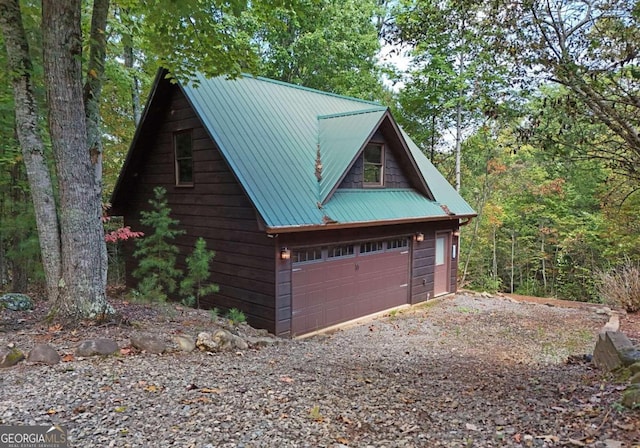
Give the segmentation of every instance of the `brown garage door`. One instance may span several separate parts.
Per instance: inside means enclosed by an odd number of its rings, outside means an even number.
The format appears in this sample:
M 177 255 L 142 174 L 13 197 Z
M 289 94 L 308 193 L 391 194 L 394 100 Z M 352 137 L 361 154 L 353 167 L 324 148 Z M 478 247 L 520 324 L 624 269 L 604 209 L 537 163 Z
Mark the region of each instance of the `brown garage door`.
M 407 303 L 408 299 L 409 241 L 406 237 L 394 239 L 370 241 L 359 243 L 299 249 L 293 251 L 292 284 L 292 335 L 299 335 Z

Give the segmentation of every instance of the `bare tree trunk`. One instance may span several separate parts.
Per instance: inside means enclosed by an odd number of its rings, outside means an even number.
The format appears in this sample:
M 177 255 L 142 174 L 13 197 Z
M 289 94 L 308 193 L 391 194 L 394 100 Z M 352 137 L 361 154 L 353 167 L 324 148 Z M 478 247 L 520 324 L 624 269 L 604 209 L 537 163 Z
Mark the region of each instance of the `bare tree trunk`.
M 41 250 L 43 267 L 45 272 L 47 297 L 53 303 L 57 301 L 59 292 L 58 286 L 61 279 L 61 264 L 60 233 L 51 176 L 47 166 L 43 142 L 39 133 L 38 123 L 39 115 L 35 99 L 31 75 L 32 71 L 32 64 L 29 54 L 28 43 L 22 21 L 19 0 L 0 0 L 0 25 L 7 52 L 9 69 L 13 76 L 12 83 L 14 95 L 17 135 L 21 148 L 34 205 Z
M 101 198 L 102 192 L 102 175 L 103 153 L 100 107 L 101 94 L 102 90 L 106 49 L 106 28 L 109 9 L 109 0 L 94 0 L 90 34 L 90 53 L 84 90 L 84 101 L 87 131 L 87 141 L 90 157 L 94 170 L 94 195 Z M 107 284 L 108 257 L 106 243 L 103 238 L 99 248 L 102 260 L 102 282 L 105 289 Z M 98 214 L 102 216 L 102 203 L 100 198 Z
M 510 286 L 510 292 L 513 293 L 514 291 L 514 273 L 515 251 L 515 245 L 516 241 L 515 230 L 512 230 L 511 252 L 511 265 Z
M 103 256 L 104 232 L 101 219 L 101 201 L 100 188 L 96 184 L 95 165 L 88 149 L 86 116 L 83 101 L 81 55 L 82 51 L 81 18 L 81 0 L 42 0 L 42 27 L 45 81 L 49 111 L 49 129 L 57 173 L 60 201 L 60 214 L 62 269 L 61 291 L 54 310 L 67 317 L 97 319 L 114 312 L 107 301 L 103 280 Z
M 496 227 L 497 226 L 493 226 L 492 231 L 492 274 L 493 280 L 497 280 L 498 276 L 497 250 Z
M 131 74 L 132 78 L 131 85 L 131 99 L 132 113 L 135 125 L 137 127 L 141 119 L 140 90 L 139 81 L 134 72 L 134 57 L 132 45 L 127 43 L 124 47 L 124 64 Z
M 546 267 L 545 244 L 545 234 L 542 230 L 543 230 L 541 225 L 541 266 L 542 271 L 543 283 L 545 293 L 546 295 L 547 289 L 547 280 Z

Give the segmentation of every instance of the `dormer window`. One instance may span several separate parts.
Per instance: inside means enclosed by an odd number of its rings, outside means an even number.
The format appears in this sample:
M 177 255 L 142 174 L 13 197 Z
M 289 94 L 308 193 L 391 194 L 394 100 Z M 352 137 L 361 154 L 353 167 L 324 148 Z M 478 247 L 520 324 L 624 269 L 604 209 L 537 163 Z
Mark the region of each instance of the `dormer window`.
M 369 143 L 365 148 L 363 153 L 364 169 L 364 176 L 363 180 L 364 186 L 382 186 L 384 183 L 384 149 L 382 144 Z

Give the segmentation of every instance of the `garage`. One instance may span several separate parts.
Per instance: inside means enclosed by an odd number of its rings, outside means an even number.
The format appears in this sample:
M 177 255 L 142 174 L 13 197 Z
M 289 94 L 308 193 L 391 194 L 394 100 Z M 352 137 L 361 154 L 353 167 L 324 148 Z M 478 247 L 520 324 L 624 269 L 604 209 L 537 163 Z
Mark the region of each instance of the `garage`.
M 350 243 L 292 249 L 292 335 L 300 335 L 363 316 L 408 303 L 408 286 L 410 257 L 408 236 L 389 239 L 365 241 Z

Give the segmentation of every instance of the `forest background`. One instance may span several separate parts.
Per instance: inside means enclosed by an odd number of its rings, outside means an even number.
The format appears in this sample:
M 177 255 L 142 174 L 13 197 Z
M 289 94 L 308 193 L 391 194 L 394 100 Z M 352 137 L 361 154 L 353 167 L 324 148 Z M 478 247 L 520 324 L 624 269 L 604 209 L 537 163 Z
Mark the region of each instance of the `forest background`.
M 108 202 L 158 66 L 168 67 L 177 78 L 188 79 L 195 71 L 228 76 L 249 73 L 327 91 L 381 102 L 391 108 L 393 115 L 477 212 L 479 216 L 461 230 L 460 287 L 591 301 L 603 300 L 599 287 L 599 273 L 636 266 L 640 259 L 640 224 L 637 217 L 640 204 L 640 66 L 640 3 L 629 0 L 536 1 L 468 0 L 297 0 L 286 1 L 148 0 L 57 0 L 56 5 L 78 6 L 82 43 L 77 62 L 84 74 L 86 117 L 91 116 L 85 92 L 96 92 L 95 126 L 103 175 L 96 187 L 104 203 Z M 47 68 L 47 22 L 50 17 L 38 0 L 0 0 L 0 24 L 2 28 L 0 65 L 0 290 L 25 291 L 45 285 L 42 246 L 31 196 L 35 184 L 27 176 L 24 145 L 20 143 L 21 124 L 16 120 L 16 66 L 10 50 L 13 32 L 8 19 L 18 6 L 28 46 L 29 68 L 35 104 L 37 133 L 42 139 L 43 157 L 53 176 L 52 198 L 62 197 L 52 127 L 50 92 L 52 79 Z M 121 283 L 124 276 L 117 262 L 117 242 L 109 242 L 110 282 Z M 99 7 L 105 15 L 102 27 L 94 21 Z M 91 119 L 86 126 L 91 141 Z M 64 288 L 62 280 L 52 287 Z

